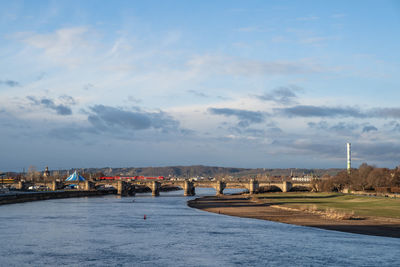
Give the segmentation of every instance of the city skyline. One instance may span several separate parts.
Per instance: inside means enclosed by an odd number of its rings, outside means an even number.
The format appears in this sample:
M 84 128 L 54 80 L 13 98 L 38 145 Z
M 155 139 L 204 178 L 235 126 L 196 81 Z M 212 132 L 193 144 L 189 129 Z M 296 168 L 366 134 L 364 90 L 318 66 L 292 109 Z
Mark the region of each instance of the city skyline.
M 54 169 L 106 167 L 197 165 L 256 168 L 346 168 L 346 142 L 352 143 L 352 163 L 354 168 L 364 162 L 384 167 L 396 167 L 400 156 L 400 112 L 399 99 L 400 55 L 399 51 L 400 5 L 397 1 L 339 1 L 331 2 L 309 1 L 205 1 L 197 2 L 175 1 L 149 1 L 143 2 L 121 1 L 14 1 L 0 3 L 0 117 L 1 129 L 0 171 L 19 171 L 32 165 L 42 170 L 47 165 Z

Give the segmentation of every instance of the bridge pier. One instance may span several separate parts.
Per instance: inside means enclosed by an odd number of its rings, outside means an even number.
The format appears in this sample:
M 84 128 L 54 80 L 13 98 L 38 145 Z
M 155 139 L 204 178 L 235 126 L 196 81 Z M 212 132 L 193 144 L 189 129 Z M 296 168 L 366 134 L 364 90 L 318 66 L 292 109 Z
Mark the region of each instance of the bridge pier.
M 282 187 L 282 192 L 289 192 L 292 188 L 292 183 L 287 181 L 284 181 Z
M 25 181 L 19 181 L 16 189 L 23 190 L 27 189 L 26 188 L 26 185 Z
M 63 183 L 61 182 L 56 181 L 52 181 L 50 188 L 52 191 L 55 191 L 61 188 L 63 188 Z
M 85 181 L 84 188 L 84 190 L 88 191 L 94 188 L 94 183 L 90 181 Z
M 57 182 L 56 181 L 52 181 L 50 189 L 53 191 L 56 191 L 58 189 L 57 184 Z
M 183 185 L 184 192 L 184 196 L 194 196 L 195 194 L 195 188 L 193 182 L 188 181 L 184 181 L 184 187 Z
M 122 196 L 126 196 L 128 194 L 127 189 L 127 183 L 124 181 L 117 181 L 117 194 Z
M 249 185 L 249 194 L 254 194 L 258 191 L 259 187 L 259 185 L 258 181 L 254 180 L 255 179 L 251 179 Z
M 151 187 L 152 192 L 152 196 L 159 196 L 160 194 L 160 189 L 161 185 L 160 182 L 157 181 L 153 181 Z
M 135 185 L 130 183 L 129 190 L 128 194 L 131 196 L 135 196 L 136 194 L 136 187 Z
M 223 190 L 225 189 L 226 185 L 225 183 L 221 181 L 217 181 L 215 184 L 214 188 L 216 189 L 216 195 L 223 195 Z

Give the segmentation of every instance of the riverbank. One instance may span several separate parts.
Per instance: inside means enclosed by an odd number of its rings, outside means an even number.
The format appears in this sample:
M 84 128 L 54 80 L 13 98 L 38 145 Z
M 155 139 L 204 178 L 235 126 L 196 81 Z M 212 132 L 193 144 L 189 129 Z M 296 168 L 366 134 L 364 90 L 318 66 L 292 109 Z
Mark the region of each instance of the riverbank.
M 5 194 L 0 195 L 0 205 L 34 201 L 64 198 L 89 197 L 94 196 L 99 196 L 109 194 L 109 191 L 102 191 L 98 190 L 94 191 L 80 191 L 73 190 L 69 191 L 55 191 L 33 192 L 13 192 Z
M 347 220 L 329 218 L 320 214 L 289 208 L 282 207 L 282 202 L 278 203 L 267 203 L 260 199 L 253 200 L 247 196 L 243 195 L 225 195 L 223 196 L 214 196 L 198 198 L 187 202 L 188 206 L 210 212 L 218 213 L 233 216 L 266 220 L 290 224 L 320 228 L 324 229 L 361 234 L 400 238 L 400 219 L 392 218 L 366 216 Z

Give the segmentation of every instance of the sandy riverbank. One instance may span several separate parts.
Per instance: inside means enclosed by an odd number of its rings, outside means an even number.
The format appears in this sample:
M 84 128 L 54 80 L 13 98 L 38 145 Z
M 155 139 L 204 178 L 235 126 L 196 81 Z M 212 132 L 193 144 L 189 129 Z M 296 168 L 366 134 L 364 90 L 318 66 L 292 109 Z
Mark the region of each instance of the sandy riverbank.
M 341 220 L 329 219 L 316 214 L 302 211 L 279 209 L 268 204 L 255 202 L 246 196 L 240 195 L 225 195 L 220 197 L 214 196 L 198 198 L 194 200 L 188 201 L 188 206 L 206 211 L 211 212 L 234 216 L 274 221 L 278 222 L 319 228 L 361 234 L 400 238 L 400 220 L 378 217 L 366 217 L 361 220 Z

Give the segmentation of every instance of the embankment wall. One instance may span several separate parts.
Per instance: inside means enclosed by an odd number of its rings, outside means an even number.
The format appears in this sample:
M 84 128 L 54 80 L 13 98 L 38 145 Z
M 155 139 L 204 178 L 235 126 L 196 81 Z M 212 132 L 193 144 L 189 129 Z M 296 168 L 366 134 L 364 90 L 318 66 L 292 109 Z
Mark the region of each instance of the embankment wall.
M 11 193 L 0 195 L 0 205 L 5 204 L 19 203 L 23 202 L 43 200 L 63 198 L 81 197 L 98 196 L 108 194 L 108 191 L 52 191 L 48 192 L 23 192 Z

